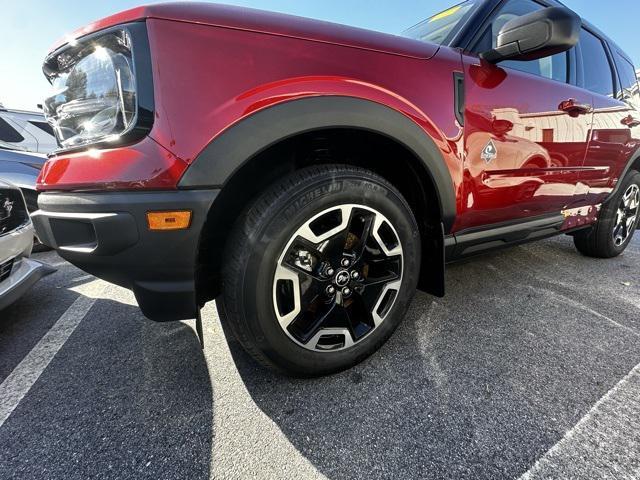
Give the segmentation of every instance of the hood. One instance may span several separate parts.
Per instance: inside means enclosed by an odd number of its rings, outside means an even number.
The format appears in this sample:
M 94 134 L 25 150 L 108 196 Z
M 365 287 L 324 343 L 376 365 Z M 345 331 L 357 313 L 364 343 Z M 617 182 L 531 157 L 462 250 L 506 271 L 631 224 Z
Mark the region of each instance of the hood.
M 393 35 L 317 20 L 241 7 L 208 3 L 186 2 L 177 2 L 137 7 L 94 22 L 74 32 L 54 45 L 51 50 L 55 50 L 74 39 L 119 24 L 153 18 L 208 25 L 297 38 L 329 43 L 421 59 L 432 58 L 438 51 L 438 45 Z

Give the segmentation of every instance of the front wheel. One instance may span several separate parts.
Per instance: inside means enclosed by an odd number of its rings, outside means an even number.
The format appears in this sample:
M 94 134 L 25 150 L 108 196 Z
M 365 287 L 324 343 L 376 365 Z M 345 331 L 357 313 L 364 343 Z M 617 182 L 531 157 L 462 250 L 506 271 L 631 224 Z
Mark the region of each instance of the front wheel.
M 237 223 L 226 250 L 223 274 L 223 293 L 218 302 L 219 314 L 249 353 L 261 363 L 295 376 L 315 376 L 329 374 L 349 368 L 375 352 L 391 335 L 402 319 L 414 294 L 418 278 L 421 252 L 418 229 L 411 210 L 399 192 L 385 180 L 366 170 L 341 166 L 322 166 L 301 170 L 280 181 L 254 202 Z

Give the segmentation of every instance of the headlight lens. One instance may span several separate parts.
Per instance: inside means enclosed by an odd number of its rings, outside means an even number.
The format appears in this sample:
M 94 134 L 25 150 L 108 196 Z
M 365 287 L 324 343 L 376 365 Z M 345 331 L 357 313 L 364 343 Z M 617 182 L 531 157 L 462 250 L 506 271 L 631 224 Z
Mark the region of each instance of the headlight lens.
M 104 141 L 115 140 L 132 128 L 136 121 L 137 111 L 136 80 L 130 36 L 126 30 L 116 30 L 57 55 L 56 61 L 57 69 L 49 71 L 48 76 L 52 86 L 52 94 L 44 101 L 44 111 L 48 121 L 52 125 L 63 148 L 69 148 Z

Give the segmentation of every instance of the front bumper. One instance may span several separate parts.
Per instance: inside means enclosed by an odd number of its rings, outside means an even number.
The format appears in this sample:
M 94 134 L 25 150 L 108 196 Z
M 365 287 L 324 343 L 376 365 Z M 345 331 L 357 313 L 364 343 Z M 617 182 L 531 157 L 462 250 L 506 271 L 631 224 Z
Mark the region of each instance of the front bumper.
M 191 191 L 95 193 L 41 193 L 38 201 L 40 209 L 32 215 L 38 236 L 44 244 L 56 249 L 61 256 L 78 267 L 98 277 L 132 290 L 145 316 L 155 321 L 170 321 L 195 318 L 197 306 L 195 282 L 199 239 L 209 210 L 219 190 L 195 190 Z M 146 214 L 151 211 L 169 211 L 192 210 L 192 223 L 188 229 L 173 231 L 150 231 L 147 225 Z

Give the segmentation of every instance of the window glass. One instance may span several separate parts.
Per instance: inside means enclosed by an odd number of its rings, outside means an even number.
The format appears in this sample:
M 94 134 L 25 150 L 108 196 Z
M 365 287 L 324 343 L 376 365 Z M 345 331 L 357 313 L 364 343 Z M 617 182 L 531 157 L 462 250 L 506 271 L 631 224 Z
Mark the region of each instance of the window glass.
M 614 57 L 621 84 L 621 89 L 618 93 L 617 98 L 620 100 L 631 102 L 636 108 L 640 108 L 640 93 L 635 68 L 626 58 L 616 51 Z
M 24 141 L 24 137 L 6 121 L 2 118 L 0 118 L 0 141 L 9 142 L 20 142 Z
M 55 135 L 53 129 L 50 124 L 46 122 L 30 121 L 29 122 L 29 123 L 47 133 L 52 136 L 54 136 Z
M 478 53 L 489 50 L 497 46 L 497 37 L 500 30 L 507 22 L 517 17 L 538 11 L 545 7 L 532 0 L 511 0 L 500 8 L 491 24 L 483 34 L 477 45 L 473 50 Z M 529 73 L 562 82 L 568 82 L 568 52 L 563 52 L 553 56 L 531 61 L 505 61 L 500 63 L 500 67 L 505 67 Z
M 584 29 L 582 29 L 580 37 L 580 45 L 582 60 L 584 84 L 584 88 L 593 92 L 612 97 L 614 93 L 613 75 L 603 42 L 596 36 Z
M 479 3 L 477 0 L 469 0 L 437 14 L 405 31 L 403 35 L 411 38 L 427 42 L 432 42 L 440 44 L 444 44 L 454 32 L 463 24 L 465 19 L 470 15 Z

